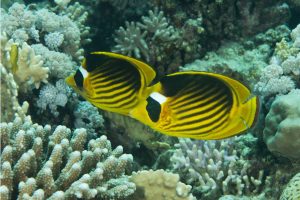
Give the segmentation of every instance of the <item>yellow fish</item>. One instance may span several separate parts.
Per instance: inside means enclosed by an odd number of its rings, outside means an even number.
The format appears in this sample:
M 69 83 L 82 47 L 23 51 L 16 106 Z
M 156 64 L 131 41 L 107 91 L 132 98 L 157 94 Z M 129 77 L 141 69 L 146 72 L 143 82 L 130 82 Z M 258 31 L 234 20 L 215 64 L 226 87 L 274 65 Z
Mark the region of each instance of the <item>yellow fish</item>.
M 18 44 L 14 43 L 11 45 L 10 56 L 10 63 L 12 68 L 12 72 L 15 73 L 16 73 L 16 72 L 18 69 Z
M 207 140 L 227 138 L 241 133 L 252 127 L 258 114 L 258 97 L 251 94 L 250 90 L 240 82 L 224 75 L 206 72 L 196 72 L 194 71 L 173 73 L 164 77 L 158 82 L 153 84 L 156 73 L 150 66 L 136 59 L 118 54 L 106 52 L 93 52 L 86 57 L 75 74 L 66 78 L 66 82 L 78 93 L 98 108 L 126 115 L 138 120 L 143 123 L 160 132 L 171 136 L 184 137 Z

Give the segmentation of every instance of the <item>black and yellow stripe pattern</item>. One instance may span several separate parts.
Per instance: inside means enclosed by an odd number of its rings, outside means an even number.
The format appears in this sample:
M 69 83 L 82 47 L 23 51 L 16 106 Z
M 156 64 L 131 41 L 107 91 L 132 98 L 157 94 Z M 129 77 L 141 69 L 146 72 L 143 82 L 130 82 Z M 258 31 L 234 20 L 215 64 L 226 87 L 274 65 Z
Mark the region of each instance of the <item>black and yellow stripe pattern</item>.
M 200 76 L 195 74 L 180 74 L 175 76 L 167 76 L 166 80 L 162 80 L 163 89 L 165 84 L 169 85 L 170 84 L 165 82 L 176 83 L 180 84 L 175 86 L 179 88 L 173 88 L 178 92 L 174 96 L 170 96 L 168 101 L 170 110 L 171 110 L 174 117 L 174 123 L 171 124 L 164 127 L 166 131 L 179 134 L 184 132 L 190 135 L 208 134 L 221 129 L 227 124 L 230 112 L 233 105 L 233 98 L 229 88 L 221 81 L 205 75 Z M 167 92 L 165 96 L 169 96 Z
M 127 115 L 138 103 L 141 98 L 141 96 L 147 86 L 155 77 L 155 72 L 151 67 L 135 59 L 126 57 L 118 54 L 103 52 L 96 52 L 88 55 L 83 62 L 82 67 L 88 72 L 88 77 L 84 78 L 83 83 L 79 83 L 82 80 L 80 76 L 81 72 L 79 69 L 72 78 L 72 76 L 68 77 L 66 81 L 70 85 L 87 100 L 96 106 L 102 109 Z M 144 76 L 146 72 L 149 76 Z M 77 81 L 79 76 L 81 79 Z
M 109 109 L 130 109 L 136 106 L 138 102 L 137 96 L 141 88 L 140 75 L 136 69 L 132 65 L 126 61 L 120 60 L 113 60 L 102 67 L 95 70 L 90 73 L 90 83 L 94 89 L 94 93 L 93 97 L 89 99 L 94 105 L 100 105 Z
M 67 83 L 75 89 L 82 96 L 96 106 L 102 109 L 130 116 L 158 131 L 168 135 L 182 137 L 188 137 L 198 139 L 218 139 L 227 138 L 241 133 L 253 126 L 256 117 L 258 113 L 258 98 L 251 95 L 251 91 L 240 82 L 229 77 L 213 73 L 203 72 L 180 72 L 168 75 L 164 77 L 155 84 L 152 84 L 156 74 L 150 66 L 138 60 L 118 54 L 105 52 L 95 52 L 90 54 L 86 58 L 76 73 L 66 79 Z

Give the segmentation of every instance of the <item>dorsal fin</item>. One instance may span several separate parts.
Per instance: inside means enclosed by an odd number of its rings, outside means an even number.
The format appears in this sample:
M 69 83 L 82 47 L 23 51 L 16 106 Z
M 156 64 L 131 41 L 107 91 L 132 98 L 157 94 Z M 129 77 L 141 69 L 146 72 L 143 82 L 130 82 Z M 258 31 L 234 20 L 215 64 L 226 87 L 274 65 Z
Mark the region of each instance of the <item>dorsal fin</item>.
M 156 73 L 150 66 L 143 62 L 133 58 L 119 54 L 108 52 L 91 52 L 86 58 L 85 62 L 87 71 L 91 72 L 92 71 L 96 69 L 96 68 L 114 61 L 115 60 L 122 60 L 130 63 L 136 68 L 140 71 L 140 73 L 144 79 L 146 87 L 147 86 L 149 86 L 154 79 L 156 75 Z

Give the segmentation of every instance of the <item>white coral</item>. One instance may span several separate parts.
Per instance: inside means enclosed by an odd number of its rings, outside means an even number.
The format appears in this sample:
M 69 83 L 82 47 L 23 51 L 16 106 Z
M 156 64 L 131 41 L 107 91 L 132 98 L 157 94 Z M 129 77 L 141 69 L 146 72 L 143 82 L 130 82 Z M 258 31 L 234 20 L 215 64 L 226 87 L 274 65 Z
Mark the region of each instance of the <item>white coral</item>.
M 291 33 L 291 37 L 293 41 L 293 47 L 295 47 L 300 48 L 300 24 L 298 24 L 298 26 L 294 29 L 293 29 Z
M 20 83 L 25 83 L 29 85 L 34 84 L 36 88 L 39 88 L 41 82 L 47 83 L 48 73 L 49 69 L 44 67 L 43 66 L 43 62 L 41 58 L 41 56 L 35 55 L 34 51 L 25 41 L 19 51 L 19 56 L 17 64 L 18 64 L 18 69 L 16 72 L 17 81 Z
M 117 153 L 105 135 L 95 140 L 88 140 L 86 136 L 87 134 L 85 129 L 77 129 L 73 132 L 65 126 L 57 126 L 52 133 L 49 124 L 43 127 L 37 124 L 33 124 L 30 116 L 22 118 L 16 115 L 15 120 L 9 123 L 0 123 L 0 131 L 1 143 L 3 150 L 0 157 L 1 161 L 1 168 L 0 175 L 1 179 L 0 198 L 13 199 L 75 199 L 80 196 L 83 199 L 124 199 L 135 191 L 135 184 L 129 181 L 127 176 L 124 175 L 126 171 L 133 162 L 131 154 L 124 154 L 117 146 Z M 106 188 L 106 191 L 100 191 L 99 188 Z M 126 186 L 122 191 L 118 188 L 123 188 Z
M 54 50 L 52 49 L 56 50 L 61 46 L 64 40 L 64 35 L 59 32 L 51 32 L 53 33 L 48 33 L 50 34 L 45 35 L 45 44 L 50 48 L 48 49 Z
M 293 80 L 290 77 L 283 74 L 283 70 L 281 66 L 276 64 L 271 64 L 266 67 L 262 70 L 262 74 L 260 78 L 260 80 L 255 86 L 255 90 L 264 96 L 267 96 L 277 94 L 285 94 L 295 88 L 295 84 Z
M 52 77 L 57 78 L 65 78 L 74 70 L 74 66 L 76 65 L 72 60 L 72 58 L 66 54 L 54 51 L 51 51 L 47 48 L 41 44 L 35 44 L 37 45 L 32 45 L 32 47 L 37 55 L 40 55 L 42 59 L 44 62 L 44 66 L 49 68 L 49 75 L 52 79 Z
M 45 111 L 49 106 L 51 112 L 54 116 L 58 116 L 60 112 L 56 111 L 58 106 L 63 107 L 65 106 L 71 93 L 70 89 L 62 79 L 58 81 L 57 81 L 55 86 L 48 84 L 43 87 L 42 88 L 40 92 L 39 98 L 37 101 L 37 105 L 40 109 L 40 113 L 41 112 Z
M 290 56 L 282 63 L 282 67 L 285 74 L 292 74 L 296 76 L 299 76 L 300 74 L 300 53 L 298 53 L 296 57 L 294 56 Z
M 234 186 L 236 192 L 240 195 L 244 193 L 258 192 L 259 187 L 263 182 L 263 171 L 260 171 L 257 178 L 251 176 L 247 174 L 247 170 L 251 167 L 250 162 L 244 159 L 235 149 L 233 145 L 240 143 L 241 139 L 235 138 L 219 141 L 208 141 L 185 139 L 179 139 L 179 143 L 175 145 L 176 149 L 173 155 L 170 159 L 173 165 L 174 171 L 182 174 L 187 183 L 196 185 L 204 193 L 214 193 L 222 191 L 225 194 L 230 192 Z M 251 187 L 253 190 L 249 191 Z

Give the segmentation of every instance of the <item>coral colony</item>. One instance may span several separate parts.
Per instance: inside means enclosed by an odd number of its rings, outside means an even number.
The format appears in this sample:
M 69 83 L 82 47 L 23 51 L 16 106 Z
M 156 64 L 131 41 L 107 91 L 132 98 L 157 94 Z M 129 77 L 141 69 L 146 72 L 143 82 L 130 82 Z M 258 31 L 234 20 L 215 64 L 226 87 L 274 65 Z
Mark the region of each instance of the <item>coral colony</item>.
M 244 1 L 202 0 L 170 1 L 96 0 L 14 1 L 1 1 L 0 35 L 1 45 L 1 118 L 0 131 L 1 145 L 0 200 L 55 199 L 154 200 L 172 199 L 199 200 L 300 200 L 300 1 L 290 0 L 274 1 L 264 0 Z M 149 64 L 157 73 L 158 78 L 174 72 L 195 70 L 222 74 L 238 80 L 248 86 L 260 100 L 256 125 L 241 135 L 221 140 L 198 140 L 163 135 L 129 117 L 99 109 L 84 99 L 65 83 L 65 78 L 77 70 L 86 54 L 95 51 L 110 51 L 133 57 Z

